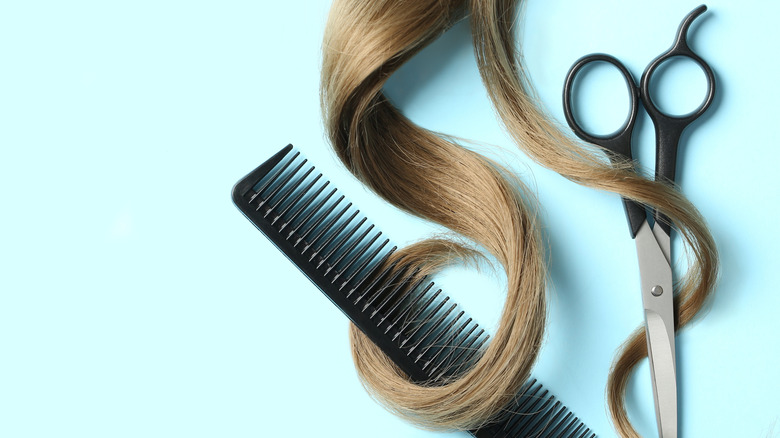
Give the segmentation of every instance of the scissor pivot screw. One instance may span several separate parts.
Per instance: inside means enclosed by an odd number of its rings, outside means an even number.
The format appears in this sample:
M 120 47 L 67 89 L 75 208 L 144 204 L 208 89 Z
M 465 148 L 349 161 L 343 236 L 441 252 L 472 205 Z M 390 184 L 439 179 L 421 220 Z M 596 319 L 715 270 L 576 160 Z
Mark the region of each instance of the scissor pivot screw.
M 658 285 L 652 287 L 651 291 L 652 295 L 657 297 L 662 295 L 663 293 L 664 292 L 662 287 Z

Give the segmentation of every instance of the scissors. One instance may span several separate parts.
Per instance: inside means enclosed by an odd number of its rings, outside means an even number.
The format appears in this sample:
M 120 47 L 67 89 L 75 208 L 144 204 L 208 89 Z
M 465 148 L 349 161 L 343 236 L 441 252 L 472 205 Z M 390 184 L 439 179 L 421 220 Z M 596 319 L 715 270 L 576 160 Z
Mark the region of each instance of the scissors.
M 638 113 L 640 100 L 655 126 L 656 147 L 655 180 L 673 184 L 675 179 L 677 151 L 682 132 L 709 108 L 713 100 L 715 89 L 715 77 L 707 63 L 690 49 L 687 41 L 688 31 L 693 21 L 708 9 L 703 4 L 686 16 L 679 27 L 673 45 L 649 64 L 642 75 L 638 86 L 627 68 L 617 58 L 604 54 L 590 54 L 576 61 L 566 77 L 563 98 L 565 118 L 576 135 L 583 140 L 604 148 L 613 163 L 623 160 L 632 160 L 631 150 L 632 136 Z M 670 220 L 654 210 L 654 226 L 648 225 L 646 208 L 624 197 L 623 202 L 632 238 L 636 244 L 640 274 L 641 292 L 645 315 L 646 335 L 659 437 L 664 438 L 677 438 L 677 393 L 673 298 L 670 239 L 671 229 Z M 582 128 L 573 116 L 572 105 L 572 90 L 576 76 L 585 66 L 594 62 L 606 62 L 616 67 L 625 79 L 630 95 L 630 112 L 626 121 L 618 131 L 608 135 L 593 135 Z M 652 76 L 662 63 L 674 57 L 685 57 L 697 63 L 705 74 L 707 82 L 707 94 L 700 106 L 688 115 L 678 116 L 665 113 L 652 101 L 650 90 Z

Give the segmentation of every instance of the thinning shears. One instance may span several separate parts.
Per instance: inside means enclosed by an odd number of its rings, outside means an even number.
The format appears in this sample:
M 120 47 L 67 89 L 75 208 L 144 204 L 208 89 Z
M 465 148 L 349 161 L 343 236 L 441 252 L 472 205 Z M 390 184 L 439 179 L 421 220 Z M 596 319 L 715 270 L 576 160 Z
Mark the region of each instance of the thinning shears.
M 687 41 L 688 31 L 693 21 L 708 9 L 703 4 L 686 16 L 679 27 L 673 45 L 649 64 L 642 75 L 638 86 L 627 68 L 617 58 L 604 54 L 590 54 L 576 61 L 567 75 L 564 90 L 564 112 L 568 124 L 579 138 L 604 148 L 612 161 L 632 160 L 631 148 L 633 132 L 641 102 L 655 126 L 656 147 L 655 180 L 674 183 L 678 145 L 683 131 L 712 105 L 715 89 L 715 77 L 707 63 L 690 49 Z M 673 306 L 673 287 L 670 240 L 671 222 L 658 211 L 654 211 L 654 226 L 649 225 L 646 208 L 624 197 L 623 202 L 632 238 L 636 244 L 640 272 L 642 301 L 644 306 L 646 333 L 659 436 L 663 438 L 677 438 L 677 397 L 675 335 L 675 316 Z M 630 112 L 626 121 L 619 130 L 609 135 L 593 135 L 582 128 L 575 118 L 572 109 L 573 89 L 576 76 L 587 65 L 594 62 L 606 62 L 616 67 L 625 79 L 630 95 Z M 698 108 L 687 115 L 677 116 L 664 113 L 651 98 L 651 78 L 661 65 L 673 57 L 686 57 L 699 65 L 707 78 L 707 94 Z

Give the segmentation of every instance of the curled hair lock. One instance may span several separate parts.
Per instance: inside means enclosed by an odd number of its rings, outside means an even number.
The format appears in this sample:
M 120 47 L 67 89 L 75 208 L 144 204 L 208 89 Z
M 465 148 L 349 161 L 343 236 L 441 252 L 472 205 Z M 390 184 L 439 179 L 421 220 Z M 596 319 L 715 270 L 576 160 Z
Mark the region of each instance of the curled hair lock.
M 498 115 L 516 145 L 536 162 L 579 184 L 615 193 L 661 211 L 674 223 L 689 255 L 688 269 L 675 286 L 675 310 L 679 330 L 701 310 L 717 279 L 718 259 L 714 241 L 698 211 L 678 190 L 636 174 L 629 162 L 612 164 L 603 159 L 603 152 L 572 140 L 540 106 L 518 53 L 514 33 L 521 4 L 519 0 L 334 0 L 324 34 L 321 97 L 327 137 L 339 158 L 356 177 L 384 199 L 407 212 L 439 224 L 477 244 L 494 258 L 507 275 L 507 294 L 496 333 L 474 366 L 440 386 L 411 381 L 353 325 L 349 332 L 357 373 L 369 393 L 389 410 L 419 426 L 436 430 L 475 429 L 495 418 L 529 376 L 543 339 L 546 316 L 546 259 L 535 200 L 519 182 L 510 178 L 497 163 L 409 120 L 384 96 L 382 89 L 389 76 L 458 21 L 467 17 L 471 24 L 474 49 L 481 77 Z M 644 328 L 638 328 L 618 351 L 608 379 L 607 402 L 615 427 L 622 437 L 639 437 L 627 417 L 624 394 L 631 371 L 647 355 Z M 456 241 L 438 238 L 421 241 L 396 252 L 388 263 L 402 261 L 419 269 L 422 276 L 448 264 L 475 257 L 474 250 Z

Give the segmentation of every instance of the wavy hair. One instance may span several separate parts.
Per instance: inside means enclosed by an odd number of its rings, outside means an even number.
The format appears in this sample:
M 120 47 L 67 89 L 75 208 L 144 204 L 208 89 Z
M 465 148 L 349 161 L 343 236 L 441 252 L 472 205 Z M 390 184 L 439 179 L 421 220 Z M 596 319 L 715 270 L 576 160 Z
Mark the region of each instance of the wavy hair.
M 507 274 L 507 296 L 496 333 L 474 366 L 442 385 L 414 383 L 353 325 L 350 330 L 353 357 L 359 377 L 369 392 L 386 408 L 419 426 L 435 430 L 474 429 L 494 419 L 527 379 L 542 342 L 546 318 L 546 256 L 536 212 L 536 200 L 498 164 L 442 135 L 413 124 L 382 93 L 385 82 L 399 67 L 461 19 L 469 17 L 479 71 L 498 116 L 518 147 L 536 162 L 579 184 L 615 193 L 661 211 L 669 217 L 682 238 L 690 258 L 689 269 L 676 285 L 675 306 L 678 329 L 688 323 L 703 306 L 717 279 L 718 263 L 716 246 L 700 214 L 677 189 L 637 175 L 630 162 L 610 164 L 599 149 L 573 141 L 539 105 L 517 49 L 514 31 L 521 2 L 517 0 L 334 0 L 327 24 L 323 47 L 321 98 L 327 135 L 340 160 L 362 182 L 387 201 L 412 214 L 442 225 L 489 252 Z M 647 354 L 643 326 L 633 332 L 617 354 L 608 379 L 607 402 L 615 427 L 621 436 L 639 436 L 629 422 L 625 407 L 625 392 L 630 373 Z M 430 273 L 450 263 L 475 257 L 475 250 L 455 240 L 438 238 L 421 241 L 396 253 L 394 257 Z

